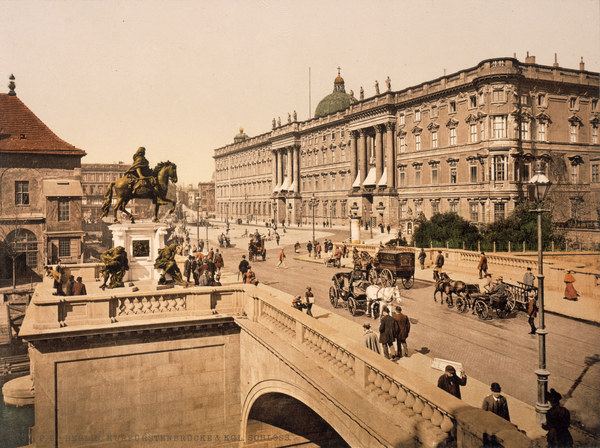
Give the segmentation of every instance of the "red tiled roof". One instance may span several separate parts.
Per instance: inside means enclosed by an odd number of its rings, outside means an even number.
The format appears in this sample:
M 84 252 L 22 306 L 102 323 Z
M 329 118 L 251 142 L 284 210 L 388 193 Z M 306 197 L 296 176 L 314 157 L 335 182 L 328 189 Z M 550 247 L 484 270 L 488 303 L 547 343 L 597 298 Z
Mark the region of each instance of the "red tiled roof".
M 16 96 L 0 93 L 0 152 L 77 155 L 84 156 L 86 152 L 64 141 L 57 136 Z

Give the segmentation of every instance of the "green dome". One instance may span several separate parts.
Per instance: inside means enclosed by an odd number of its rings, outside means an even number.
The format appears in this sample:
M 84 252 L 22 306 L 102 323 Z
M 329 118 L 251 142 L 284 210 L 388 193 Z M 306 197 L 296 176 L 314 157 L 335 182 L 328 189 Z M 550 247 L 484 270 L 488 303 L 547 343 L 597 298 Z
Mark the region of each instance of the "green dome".
M 315 113 L 315 117 L 321 117 L 344 110 L 357 101 L 353 96 L 345 92 L 345 86 L 343 78 L 340 76 L 338 71 L 338 75 L 334 82 L 334 88 L 333 92 L 322 99 L 317 106 Z

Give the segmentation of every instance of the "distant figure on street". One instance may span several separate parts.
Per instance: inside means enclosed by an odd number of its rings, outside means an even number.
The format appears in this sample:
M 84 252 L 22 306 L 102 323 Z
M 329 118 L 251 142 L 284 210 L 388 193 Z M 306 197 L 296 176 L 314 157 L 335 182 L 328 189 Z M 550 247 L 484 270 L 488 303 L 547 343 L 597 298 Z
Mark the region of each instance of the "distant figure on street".
M 488 269 L 488 265 L 487 258 L 484 252 L 482 250 L 478 265 L 479 277 L 481 279 L 482 279 L 484 274 L 486 274 Z
M 186 260 L 184 264 L 184 272 L 183 274 L 186 279 L 186 282 L 189 283 L 190 281 L 190 276 L 192 276 L 195 261 L 193 255 L 189 255 Z
M 310 240 L 306 245 L 309 256 L 312 256 L 313 246 L 312 242 Z
M 527 267 L 526 273 L 524 275 L 523 280 L 523 284 L 524 284 L 526 289 L 529 290 L 533 288 L 534 287 L 535 277 L 531 270 L 531 267 Z
M 314 294 L 313 294 L 310 286 L 307 286 L 305 293 L 305 298 L 306 312 L 308 316 L 314 317 L 312 314 L 312 307 L 314 303 Z
M 245 282 L 246 274 L 250 266 L 248 261 L 246 260 L 246 256 L 242 254 L 242 259 L 239 264 L 238 268 L 240 275 L 241 273 L 242 282 Z
M 444 265 L 445 260 L 441 250 L 438 250 L 438 254 L 435 261 L 435 266 L 433 272 L 433 277 L 434 281 L 438 281 L 440 278 L 440 273 Z
M 75 279 L 73 275 L 70 275 L 66 283 L 66 290 L 65 294 L 68 296 L 70 296 L 74 295 L 73 292 L 73 288 L 75 283 Z
M 348 248 L 345 242 L 343 242 L 342 245 L 342 256 L 343 258 L 347 258 L 348 256 Z
M 397 347 L 396 354 L 394 358 L 399 359 L 404 356 L 408 358 L 407 340 L 410 330 L 410 322 L 409 317 L 402 313 L 402 309 L 401 306 L 396 306 L 395 311 L 392 318 L 396 321 L 397 327 L 397 332 L 396 343 Z
M 280 236 L 276 231 L 275 234 L 276 244 L 279 245 L 280 241 Z
M 376 334 L 371 328 L 370 322 L 363 325 L 364 331 L 364 343 L 367 348 L 373 351 L 378 354 L 380 354 L 378 339 Z
M 299 253 L 300 249 L 300 243 L 297 241 L 294 245 L 294 251 L 295 253 Z
M 528 322 L 530 326 L 531 330 L 530 329 L 530 334 L 536 334 L 535 318 L 537 317 L 538 309 L 535 292 L 530 290 L 528 293 L 527 312 L 528 318 Z
M 321 258 L 322 247 L 320 242 L 317 241 L 315 244 L 315 248 L 316 258 Z
M 548 448 L 568 448 L 573 447 L 573 439 L 569 431 L 570 421 L 570 412 L 564 407 L 560 405 L 560 400 L 562 399 L 562 395 L 553 389 L 551 389 L 547 397 L 552 407 L 546 412 L 546 423 L 542 425 L 543 429 L 548 431 L 547 436 L 547 442 Z
M 418 258 L 420 265 L 421 270 L 424 270 L 425 268 L 426 253 L 423 248 L 422 247 L 419 253 Z
M 221 270 L 224 266 L 224 260 L 222 255 L 223 254 L 219 252 L 219 249 L 216 249 L 216 251 L 214 255 L 214 262 L 218 273 L 220 274 Z
M 391 227 L 389 223 L 386 227 L 387 233 L 388 234 L 390 234 Z
M 484 398 L 482 405 L 482 409 L 485 411 L 489 411 L 503 418 L 508 421 L 510 421 L 508 406 L 506 398 L 501 394 L 501 386 L 495 382 L 491 384 L 491 394 Z
M 206 257 L 208 261 L 209 260 L 212 261 L 214 260 L 214 252 L 212 248 L 211 248 L 208 253 Z
M 384 307 L 382 311 L 382 319 L 381 317 L 379 332 L 380 332 L 379 341 L 382 345 L 385 358 L 390 359 L 389 347 L 393 347 L 393 342 L 396 340 L 398 332 L 398 326 L 394 318 L 390 316 L 389 308 Z
M 75 283 L 73 287 L 73 295 L 87 295 L 86 287 L 84 283 L 82 281 L 82 277 L 78 276 Z
M 278 260 L 278 262 L 276 266 L 278 268 L 283 267 L 281 266 L 286 267 L 285 264 L 285 260 L 286 256 L 284 250 L 284 248 L 282 247 L 279 253 Z
M 61 264 L 61 260 L 59 258 L 55 267 L 52 272 L 53 282 L 53 287 L 57 290 L 53 295 L 63 296 L 65 295 L 62 284 L 63 284 L 65 273 L 64 269 Z
M 384 231 L 384 227 L 383 223 L 379 223 L 380 233 L 382 233 L 383 235 Z
M 447 365 L 445 369 L 445 373 L 440 376 L 438 380 L 438 387 L 444 390 L 450 394 L 460 399 L 461 397 L 460 387 L 465 386 L 467 382 L 467 378 L 464 372 L 460 378 L 456 375 L 456 369 L 451 365 Z
M 568 270 L 564 278 L 565 288 L 564 295 L 564 299 L 574 301 L 578 301 L 579 294 L 576 290 L 573 285 L 575 281 L 575 279 L 573 275 L 573 271 Z

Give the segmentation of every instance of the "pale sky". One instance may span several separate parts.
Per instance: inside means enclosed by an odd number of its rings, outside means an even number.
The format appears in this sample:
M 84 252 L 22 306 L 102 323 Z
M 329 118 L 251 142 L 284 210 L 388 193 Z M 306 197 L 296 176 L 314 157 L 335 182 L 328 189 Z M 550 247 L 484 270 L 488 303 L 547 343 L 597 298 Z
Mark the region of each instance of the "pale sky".
M 391 76 L 394 91 L 443 75 L 444 67 L 449 73 L 473 66 L 484 59 L 516 55 L 522 61 L 528 49 L 541 64 L 551 65 L 556 51 L 562 67 L 576 68 L 582 55 L 588 70 L 600 71 L 600 1 L 540 1 L 324 1 L 75 1 L 33 2 L 0 0 L 0 86 L 6 86 L 10 73 L 15 73 L 18 96 L 63 139 L 87 151 L 84 162 L 129 162 L 137 146 L 145 146 L 151 166 L 166 158 L 177 163 L 180 183 L 209 180 L 214 168 L 213 149 L 230 143 L 241 125 L 250 136 L 269 131 L 273 116 L 287 120 L 287 113 L 296 109 L 300 120 L 308 119 L 308 66 L 312 68 L 312 110 L 321 98 L 332 91 L 337 66 L 341 65 L 347 91 L 364 86 L 367 97 L 374 94 L 373 82 Z

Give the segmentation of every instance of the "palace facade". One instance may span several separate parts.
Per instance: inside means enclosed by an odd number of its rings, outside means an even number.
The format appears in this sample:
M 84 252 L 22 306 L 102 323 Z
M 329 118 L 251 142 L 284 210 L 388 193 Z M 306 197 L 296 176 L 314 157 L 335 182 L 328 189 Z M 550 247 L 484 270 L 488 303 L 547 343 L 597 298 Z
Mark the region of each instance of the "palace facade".
M 535 57 L 528 55 L 524 63 L 514 58 L 490 59 L 464 70 L 394 92 L 388 77 L 383 92 L 377 84 L 374 97 L 365 98 L 361 86 L 359 100 L 345 90 L 344 80 L 338 75 L 334 82 L 334 91 L 318 104 L 314 118 L 302 122 L 290 114 L 286 124 L 274 119 L 270 131 L 250 138 L 241 130 L 232 143 L 214 150 L 217 216 L 223 219 L 239 218 L 302 225 L 312 221 L 313 207 L 316 221 L 345 225 L 351 212 L 374 224 L 400 226 L 406 234 L 411 234 L 417 216 L 452 211 L 473 222 L 486 223 L 506 217 L 524 195 L 535 157 L 542 157 L 546 162 L 546 171 L 554 185 L 552 192 L 554 218 L 560 222 L 598 221 L 600 214 L 600 147 L 599 143 L 600 109 L 598 104 L 599 74 L 585 70 L 583 60 L 578 70 L 536 64 Z

